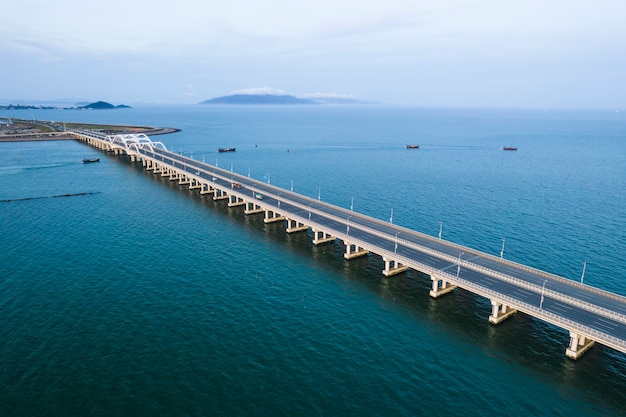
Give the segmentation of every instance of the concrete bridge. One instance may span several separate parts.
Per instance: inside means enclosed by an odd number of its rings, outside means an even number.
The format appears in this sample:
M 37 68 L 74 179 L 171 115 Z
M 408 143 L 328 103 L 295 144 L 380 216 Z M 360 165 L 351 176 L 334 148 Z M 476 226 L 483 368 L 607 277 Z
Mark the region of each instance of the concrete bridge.
M 570 340 L 565 352 L 569 358 L 578 359 L 597 342 L 626 354 L 626 297 L 612 293 L 446 241 L 345 209 L 308 197 L 168 151 L 163 143 L 151 141 L 145 134 L 107 136 L 85 131 L 71 131 L 77 139 L 103 151 L 128 156 L 132 162 L 141 163 L 146 170 L 197 190 L 201 194 L 211 194 L 215 200 L 225 200 L 229 207 L 242 207 L 244 215 L 263 214 L 265 223 L 284 222 L 287 234 L 310 230 L 313 244 L 317 245 L 340 241 L 345 247 L 344 258 L 348 260 L 369 254 L 380 256 L 384 262 L 383 274 L 388 277 L 401 273 L 410 268 L 429 275 L 432 282 L 430 296 L 436 298 L 453 291 L 458 287 L 489 299 L 492 306 L 489 322 L 496 325 L 520 311 L 569 331 Z

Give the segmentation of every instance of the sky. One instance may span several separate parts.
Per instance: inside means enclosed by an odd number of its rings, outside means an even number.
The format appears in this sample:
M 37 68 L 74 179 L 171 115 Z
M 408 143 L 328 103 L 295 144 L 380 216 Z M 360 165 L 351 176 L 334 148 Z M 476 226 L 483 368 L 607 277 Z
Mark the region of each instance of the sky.
M 82 0 L 22 0 L 2 5 L 0 16 L 0 53 L 2 58 L 0 102 L 69 100 L 82 101 L 104 100 L 116 104 L 193 104 L 240 90 L 263 88 L 280 90 L 293 95 L 329 94 L 390 104 L 447 107 L 506 107 L 626 109 L 626 0 L 397 0 L 202 0 L 111 0 L 94 2 Z

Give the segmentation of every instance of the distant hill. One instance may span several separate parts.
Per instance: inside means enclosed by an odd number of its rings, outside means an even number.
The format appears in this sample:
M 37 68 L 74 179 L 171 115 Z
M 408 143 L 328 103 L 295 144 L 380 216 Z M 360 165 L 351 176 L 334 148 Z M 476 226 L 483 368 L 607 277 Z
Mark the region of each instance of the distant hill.
M 84 106 L 78 107 L 76 108 L 83 109 L 113 109 L 126 108 L 130 108 L 130 106 L 124 105 L 118 105 L 116 106 L 106 102 L 102 101 L 96 101 L 98 102 L 91 103 Z
M 303 104 L 315 104 L 317 103 L 313 100 L 298 98 L 294 96 L 285 94 L 235 94 L 226 96 L 216 97 L 202 102 L 199 104 L 244 104 L 249 105 L 270 104 L 274 105 L 278 104 L 282 105 Z

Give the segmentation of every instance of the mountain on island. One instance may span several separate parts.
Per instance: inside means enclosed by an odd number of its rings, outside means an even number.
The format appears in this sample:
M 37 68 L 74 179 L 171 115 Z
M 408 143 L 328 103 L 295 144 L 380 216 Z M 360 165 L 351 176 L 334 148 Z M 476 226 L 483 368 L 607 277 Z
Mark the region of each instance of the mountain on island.
M 315 104 L 315 101 L 307 99 L 302 99 L 288 94 L 282 90 L 272 89 L 268 87 L 260 88 L 234 91 L 229 95 L 217 97 L 202 102 L 199 104 L 252 104 L 256 105 L 261 104 Z
M 307 94 L 296 96 L 288 94 L 285 91 L 268 87 L 237 90 L 228 95 L 217 97 L 204 101 L 198 104 L 230 104 L 253 105 L 282 105 L 321 104 L 366 104 L 366 102 L 354 99 L 352 96 L 333 94 L 323 94 L 319 93 L 313 94 Z
M 98 101 L 93 103 L 92 103 L 82 106 L 76 108 L 81 109 L 111 109 L 130 108 L 130 106 L 124 105 L 118 105 L 116 106 L 107 102 L 102 101 Z

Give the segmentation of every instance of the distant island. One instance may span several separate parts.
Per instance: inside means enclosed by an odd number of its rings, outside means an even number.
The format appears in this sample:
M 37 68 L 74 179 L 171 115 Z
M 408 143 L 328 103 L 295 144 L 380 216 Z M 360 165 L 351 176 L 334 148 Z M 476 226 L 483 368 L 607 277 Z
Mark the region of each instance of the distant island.
M 262 95 L 254 94 L 233 94 L 235 95 L 230 95 L 218 97 L 203 101 L 199 104 L 274 104 L 289 104 L 287 105 L 296 104 L 317 104 L 314 100 L 304 99 L 289 95 L 280 95 L 266 94 Z
M 198 104 L 225 104 L 248 105 L 300 105 L 323 104 L 367 104 L 366 102 L 357 100 L 350 96 L 345 96 L 334 94 L 306 94 L 299 97 L 288 94 L 282 90 L 266 87 L 235 91 L 228 95 L 213 98 L 201 102 Z
M 48 110 L 52 109 L 73 110 L 81 110 L 104 109 L 113 109 L 132 108 L 127 105 L 114 105 L 107 102 L 102 101 L 98 101 L 86 105 L 80 106 L 65 107 L 53 106 L 32 105 L 16 104 L 0 105 L 0 110 Z
M 96 101 L 98 102 L 91 103 L 84 106 L 78 107 L 76 108 L 81 109 L 115 109 L 126 108 L 130 108 L 130 106 L 126 105 L 118 105 L 116 106 L 104 101 Z

